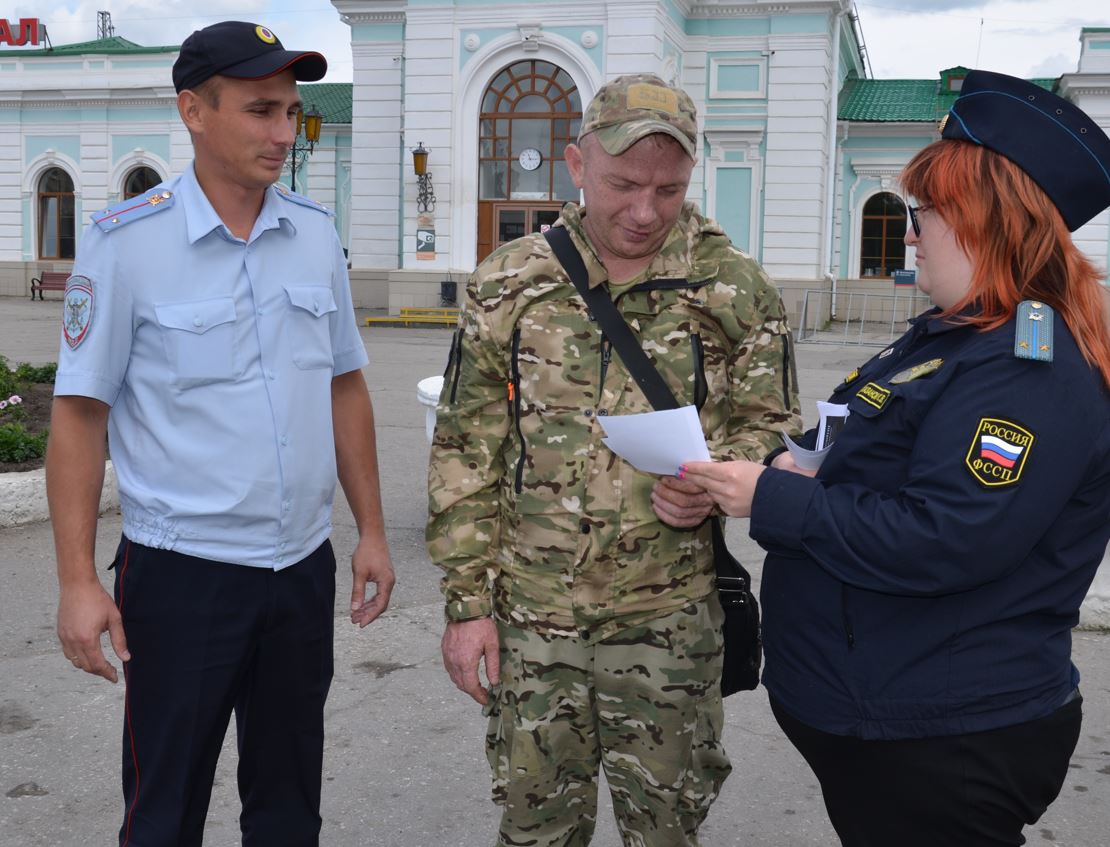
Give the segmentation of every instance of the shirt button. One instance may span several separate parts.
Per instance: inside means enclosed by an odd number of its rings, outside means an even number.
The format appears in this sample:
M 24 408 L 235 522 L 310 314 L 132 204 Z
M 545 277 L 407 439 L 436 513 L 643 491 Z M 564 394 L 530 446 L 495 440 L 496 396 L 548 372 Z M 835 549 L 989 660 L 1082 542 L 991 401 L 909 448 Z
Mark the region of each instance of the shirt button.
M 280 439 L 280 443 L 284 446 L 288 444 L 288 438 L 284 436 Z
M 199 327 L 203 326 L 203 320 L 199 316 L 195 316 L 192 323 L 194 327 Z
M 590 530 L 590 526 L 587 522 L 583 521 L 580 525 L 580 530 L 581 534 L 589 534 Z
M 269 380 L 273 380 L 275 379 L 275 375 L 272 371 L 268 371 L 267 370 L 266 375 Z
M 258 309 L 257 310 L 257 315 L 261 316 L 263 314 L 263 310 L 260 308 Z
M 579 637 L 584 640 L 588 640 L 591 633 L 587 630 L 580 630 L 579 633 Z
M 593 409 L 586 409 L 585 411 L 584 409 L 584 414 L 587 418 L 592 417 L 593 413 Z
M 600 416 L 606 416 L 608 415 L 608 411 L 604 409 L 600 409 L 597 414 Z
M 286 548 L 286 542 L 282 541 L 279 545 L 279 548 L 283 550 Z
M 319 306 L 317 301 L 313 301 L 313 311 L 317 313 L 319 312 Z

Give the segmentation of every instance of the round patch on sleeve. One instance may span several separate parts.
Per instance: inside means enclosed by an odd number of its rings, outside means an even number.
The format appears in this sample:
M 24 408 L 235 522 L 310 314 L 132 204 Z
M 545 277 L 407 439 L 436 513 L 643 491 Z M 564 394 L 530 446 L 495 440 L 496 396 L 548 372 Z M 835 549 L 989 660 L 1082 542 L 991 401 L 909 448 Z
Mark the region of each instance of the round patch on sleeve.
M 966 465 L 977 480 L 985 486 L 996 487 L 1014 484 L 1019 480 L 1027 458 L 1035 440 L 1035 436 L 1031 432 L 1017 424 L 1003 419 L 982 418 L 974 435 L 965 460 Z
M 63 302 L 63 332 L 66 342 L 71 349 L 76 349 L 88 335 L 93 317 L 94 295 L 91 279 L 81 276 L 73 276 L 68 279 Z

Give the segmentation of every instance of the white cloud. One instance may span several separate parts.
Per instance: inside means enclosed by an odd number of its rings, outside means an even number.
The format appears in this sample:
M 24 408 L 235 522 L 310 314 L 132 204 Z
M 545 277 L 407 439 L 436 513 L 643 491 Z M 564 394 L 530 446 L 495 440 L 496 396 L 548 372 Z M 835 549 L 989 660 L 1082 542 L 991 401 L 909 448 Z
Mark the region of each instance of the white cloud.
M 935 78 L 940 70 L 954 66 L 979 67 L 1018 76 L 1053 75 L 1077 69 L 1080 31 L 1084 26 L 1110 26 L 1110 5 L 1104 0 L 1071 0 L 1067 3 L 1044 3 L 1027 0 L 989 0 L 977 3 L 936 0 L 908 3 L 897 0 L 859 0 L 857 5 L 874 75 L 878 78 Z

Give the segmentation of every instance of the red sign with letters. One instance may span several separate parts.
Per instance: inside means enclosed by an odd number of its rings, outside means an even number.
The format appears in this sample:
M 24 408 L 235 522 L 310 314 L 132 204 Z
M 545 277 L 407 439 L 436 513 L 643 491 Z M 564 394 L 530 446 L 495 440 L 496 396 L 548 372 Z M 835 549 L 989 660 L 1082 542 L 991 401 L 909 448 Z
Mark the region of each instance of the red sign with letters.
M 36 45 L 40 44 L 43 29 L 38 18 L 21 18 L 16 24 L 4 19 L 0 19 L 0 44 L 13 46 Z

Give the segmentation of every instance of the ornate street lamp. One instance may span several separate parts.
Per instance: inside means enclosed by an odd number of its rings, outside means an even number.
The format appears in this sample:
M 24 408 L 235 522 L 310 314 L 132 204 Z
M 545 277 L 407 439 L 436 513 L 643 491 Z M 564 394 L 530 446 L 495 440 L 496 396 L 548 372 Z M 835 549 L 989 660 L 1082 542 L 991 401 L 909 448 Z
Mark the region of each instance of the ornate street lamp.
M 417 207 L 419 212 L 429 212 L 434 210 L 436 199 L 431 180 L 431 175 L 427 170 L 427 163 L 430 151 L 424 147 L 420 141 L 417 148 L 412 149 L 413 163 L 414 172 L 417 177 L 418 190 Z
M 298 111 L 296 118 L 295 139 L 290 151 L 291 190 L 296 191 L 296 175 L 298 168 L 303 167 L 307 157 L 313 150 L 320 137 L 323 116 L 313 105 L 307 113 L 302 109 Z

